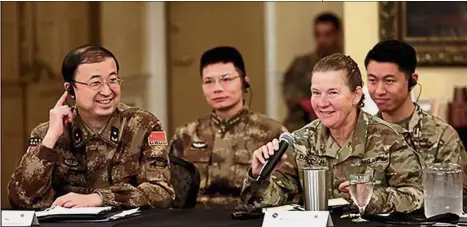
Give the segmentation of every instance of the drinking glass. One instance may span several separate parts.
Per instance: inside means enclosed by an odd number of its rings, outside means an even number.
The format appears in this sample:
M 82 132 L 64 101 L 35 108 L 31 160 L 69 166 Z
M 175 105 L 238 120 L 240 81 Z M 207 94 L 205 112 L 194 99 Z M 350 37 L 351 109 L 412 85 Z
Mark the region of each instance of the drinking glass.
M 369 174 L 354 174 L 350 176 L 349 182 L 350 184 L 350 194 L 355 205 L 358 207 L 360 215 L 357 219 L 353 219 L 352 222 L 368 222 L 360 216 L 364 214 L 366 206 L 367 206 L 372 196 L 374 183 L 373 176 Z

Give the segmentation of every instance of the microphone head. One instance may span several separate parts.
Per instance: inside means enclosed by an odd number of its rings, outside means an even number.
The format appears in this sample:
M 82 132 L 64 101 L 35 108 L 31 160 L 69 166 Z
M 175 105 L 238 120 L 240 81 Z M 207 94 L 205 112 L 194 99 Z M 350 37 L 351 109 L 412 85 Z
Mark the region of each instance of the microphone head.
M 289 144 L 293 144 L 294 139 L 293 138 L 292 134 L 288 132 L 285 132 L 281 134 L 279 138 L 279 140 L 282 140 L 288 143 Z

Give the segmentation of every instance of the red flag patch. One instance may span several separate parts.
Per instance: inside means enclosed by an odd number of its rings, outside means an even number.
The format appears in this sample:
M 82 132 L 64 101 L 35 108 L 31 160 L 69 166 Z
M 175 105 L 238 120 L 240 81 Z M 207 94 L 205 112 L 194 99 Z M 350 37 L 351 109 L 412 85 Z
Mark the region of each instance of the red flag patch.
M 165 131 L 152 131 L 149 136 L 148 138 L 148 142 L 150 146 L 157 145 L 168 145 Z

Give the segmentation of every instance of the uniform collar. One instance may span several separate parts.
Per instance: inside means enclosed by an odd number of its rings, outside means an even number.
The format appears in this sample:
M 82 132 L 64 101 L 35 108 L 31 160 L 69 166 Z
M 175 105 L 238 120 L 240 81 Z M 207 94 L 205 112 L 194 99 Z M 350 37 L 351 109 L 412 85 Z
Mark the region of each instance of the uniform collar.
M 107 122 L 102 129 L 98 132 L 94 133 L 84 122 L 80 117 L 77 111 L 74 111 L 74 120 L 71 126 L 72 139 L 73 143 L 76 148 L 80 147 L 86 144 L 90 139 L 97 138 L 115 147 L 117 146 L 120 139 L 120 134 L 121 119 L 120 114 L 121 112 L 120 105 L 110 117 Z
M 248 116 L 249 111 L 245 106 L 244 108 L 232 117 L 230 118 L 225 120 L 221 118 L 216 114 L 214 110 L 211 113 L 211 119 L 214 126 L 221 129 L 223 132 L 227 131 L 232 128 L 239 123 L 246 117 Z
M 366 141 L 367 129 L 369 120 L 367 114 L 363 111 L 359 110 L 357 121 L 356 125 L 349 144 L 349 143 L 344 144 L 339 150 L 335 149 L 325 149 L 325 155 L 330 157 L 337 158 L 342 161 L 352 156 L 359 157 L 363 157 L 365 152 Z M 329 128 L 327 128 L 322 124 L 321 133 L 321 138 L 320 142 L 325 148 L 328 144 L 329 140 L 331 140 Z M 339 151 L 339 154 L 336 153 Z
M 411 133 L 414 131 L 415 126 L 417 126 L 418 125 L 420 120 L 422 119 L 424 114 L 423 110 L 418 104 L 414 102 L 415 107 L 414 111 L 411 116 L 409 121 L 407 130 Z M 376 115 L 379 118 L 384 120 L 382 116 L 382 112 L 378 111 Z M 396 122 L 395 124 L 397 124 Z
M 416 103 L 414 103 L 415 107 L 414 113 L 412 115 L 409 121 L 408 127 L 408 131 L 411 133 L 413 132 L 415 127 L 418 125 L 419 125 L 420 120 L 422 119 L 425 114 L 422 108 Z

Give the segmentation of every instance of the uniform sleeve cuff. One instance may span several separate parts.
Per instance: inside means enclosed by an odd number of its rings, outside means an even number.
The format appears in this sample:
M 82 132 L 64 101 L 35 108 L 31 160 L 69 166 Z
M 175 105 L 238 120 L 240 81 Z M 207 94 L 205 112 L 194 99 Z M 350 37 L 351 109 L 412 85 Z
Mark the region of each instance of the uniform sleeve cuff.
M 111 206 L 116 205 L 113 202 L 115 197 L 114 194 L 114 193 L 107 189 L 97 189 L 92 192 L 92 193 L 96 193 L 100 195 L 102 199 L 102 206 Z
M 252 171 L 251 167 L 250 167 L 247 172 L 247 178 L 249 183 L 256 183 L 257 178 L 253 177 Z
M 57 151 L 53 149 L 47 147 L 41 144 L 41 145 L 38 146 L 35 151 L 35 155 L 39 158 L 45 160 L 49 162 L 56 162 L 58 158 Z
M 259 182 L 257 181 L 258 177 L 254 177 L 252 173 L 251 166 L 248 170 L 247 175 L 247 181 L 248 185 L 252 185 L 256 184 L 261 185 L 267 185 L 271 182 L 270 181 L 271 176 L 270 176 L 266 179 L 262 180 L 264 181 Z

